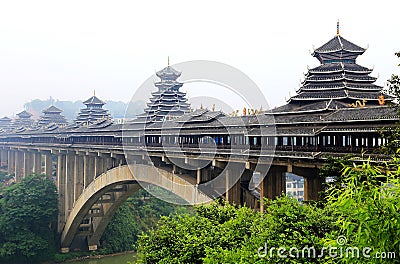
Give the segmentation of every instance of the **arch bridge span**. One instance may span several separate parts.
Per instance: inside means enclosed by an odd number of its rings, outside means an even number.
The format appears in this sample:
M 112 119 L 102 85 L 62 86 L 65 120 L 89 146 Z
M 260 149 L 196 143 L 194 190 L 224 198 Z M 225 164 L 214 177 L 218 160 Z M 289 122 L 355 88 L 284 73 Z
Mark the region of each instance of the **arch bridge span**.
M 129 166 L 127 165 L 119 166 L 109 170 L 95 178 L 84 190 L 75 202 L 71 211 L 69 214 L 62 232 L 61 241 L 62 252 L 68 252 L 71 246 L 81 247 L 83 243 L 87 243 L 90 250 L 96 250 L 100 238 L 113 215 L 120 205 L 124 203 L 128 197 L 141 188 L 139 182 L 143 184 L 149 183 L 157 185 L 167 190 L 171 190 L 171 185 L 168 181 L 158 177 L 154 167 L 149 165 L 138 164 Z M 161 175 L 173 182 L 180 185 L 179 190 L 175 190 L 176 194 L 189 203 L 207 202 L 211 199 L 206 195 L 199 191 L 185 175 L 175 175 L 171 172 L 164 170 Z M 141 177 L 134 176 L 136 173 L 140 173 Z M 143 179 L 149 179 L 144 183 Z

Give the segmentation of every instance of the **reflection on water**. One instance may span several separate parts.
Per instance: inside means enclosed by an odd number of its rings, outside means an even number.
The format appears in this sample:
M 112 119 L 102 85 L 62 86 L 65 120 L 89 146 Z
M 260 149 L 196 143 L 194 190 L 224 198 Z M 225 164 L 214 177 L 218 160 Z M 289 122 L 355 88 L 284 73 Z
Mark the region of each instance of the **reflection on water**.
M 80 261 L 69 262 L 65 262 L 65 263 L 72 264 L 124 264 L 128 262 L 129 261 L 133 263 L 135 263 L 136 257 L 135 253 L 129 253 L 123 254 L 121 255 L 105 257 L 98 259 L 88 259 Z

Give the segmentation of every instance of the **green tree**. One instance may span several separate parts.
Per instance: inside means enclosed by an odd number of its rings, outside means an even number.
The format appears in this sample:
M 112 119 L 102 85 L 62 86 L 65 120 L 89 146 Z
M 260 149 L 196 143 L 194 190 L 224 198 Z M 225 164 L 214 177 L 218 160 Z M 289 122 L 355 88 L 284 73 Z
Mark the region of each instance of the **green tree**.
M 134 249 L 134 245 L 137 240 L 137 237 L 140 231 L 138 225 L 137 225 L 129 206 L 127 202 L 119 208 L 108 225 L 101 239 L 102 246 L 101 253 L 104 254 L 108 254 L 117 252 L 128 251 Z
M 123 204 L 116 212 L 107 227 L 100 241 L 101 243 L 101 247 L 100 252 L 104 254 L 133 250 L 137 247 L 137 241 L 139 236 L 143 233 L 155 227 L 162 216 L 167 216 L 178 212 L 185 213 L 190 212 L 186 206 L 176 205 L 163 201 L 153 196 L 143 189 L 138 191 Z M 169 195 L 174 195 L 160 188 L 153 187 L 152 191 L 160 194 Z
M 400 148 L 400 127 L 398 124 L 396 127 L 386 128 L 381 132 L 382 136 L 386 139 L 386 144 L 382 148 L 382 152 L 388 155 L 394 155 L 398 156 L 399 154 L 397 150 Z M 393 73 L 391 77 L 388 81 L 388 93 L 395 97 L 395 102 L 392 102 L 391 106 L 395 108 L 400 115 L 400 106 L 399 102 L 400 96 L 400 77 Z M 400 58 L 400 51 L 394 54 Z
M 398 75 L 394 74 L 393 73 L 391 77 L 388 81 L 388 90 L 391 95 L 395 96 L 396 100 L 400 98 L 400 78 Z M 395 55 L 400 58 L 400 52 L 396 52 Z M 399 111 L 399 106 L 398 104 L 394 104 L 395 108 L 396 106 Z M 399 65 L 400 67 L 400 64 Z
M 57 191 L 54 183 L 42 175 L 33 175 L 25 178 L 22 181 L 4 189 L 3 193 L 3 197 L 0 201 L 0 260 L 21 263 L 32 263 L 51 258 L 55 250 L 55 235 L 58 211 L 57 196 Z
M 351 155 L 346 155 L 343 157 L 335 157 L 329 156 L 326 160 L 320 171 L 319 175 L 323 180 L 323 190 L 321 196 L 321 202 L 324 203 L 326 202 L 326 198 L 329 193 L 331 189 L 336 188 L 334 189 L 339 189 L 344 187 L 344 180 L 346 176 L 343 173 L 343 172 L 347 166 L 351 166 L 353 164 Z M 329 179 L 329 181 L 326 180 Z
M 250 235 L 237 247 L 230 249 L 223 249 L 216 247 L 211 247 L 207 249 L 207 255 L 204 259 L 204 263 L 319 263 L 319 260 L 311 257 L 302 258 L 301 252 L 302 248 L 309 247 L 314 247 L 317 255 L 323 245 L 319 243 L 326 233 L 331 231 L 332 215 L 328 210 L 318 208 L 314 205 L 303 205 L 294 199 L 285 196 L 272 201 L 266 200 L 267 210 L 264 214 L 258 213 L 254 219 L 247 219 L 253 222 L 248 231 Z M 291 247 L 295 247 L 300 250 L 299 256 L 282 258 L 278 255 L 277 248 L 284 248 L 286 257 Z
M 215 203 L 208 205 L 197 206 L 195 215 L 188 214 L 162 218 L 156 228 L 140 238 L 139 243 L 139 251 L 144 262 L 149 263 L 264 263 L 294 263 L 292 259 L 280 259 L 275 252 L 271 257 L 268 253 L 263 257 L 264 249 L 260 250 L 260 257 L 257 252 L 267 243 L 268 247 L 284 247 L 288 249 L 293 246 L 297 247 L 316 245 L 317 249 L 321 246 L 319 243 L 326 233 L 331 231 L 332 216 L 324 210 L 311 205 L 306 206 L 299 203 L 294 199 L 283 197 L 271 202 L 265 215 L 245 207 L 235 207 L 231 205 Z M 296 259 L 296 263 L 315 263 L 314 259 Z
M 393 263 L 393 259 L 387 259 L 363 258 L 361 253 L 364 248 L 370 248 L 373 250 L 369 253 L 372 257 L 378 252 L 394 252 L 399 255 L 400 249 L 400 183 L 399 179 L 400 167 L 400 160 L 395 157 L 391 163 L 379 165 L 373 165 L 368 162 L 359 165 L 347 166 L 343 172 L 346 176 L 343 181 L 345 188 L 339 188 L 333 189 L 328 199 L 328 206 L 335 209 L 336 227 L 332 233 L 326 235 L 326 246 L 341 247 L 336 240 L 339 236 L 345 236 L 347 240 L 345 247 L 357 247 L 360 251 L 361 258 L 351 258 L 345 257 L 341 259 L 331 259 L 326 263 L 336 263 L 340 262 L 347 263 Z

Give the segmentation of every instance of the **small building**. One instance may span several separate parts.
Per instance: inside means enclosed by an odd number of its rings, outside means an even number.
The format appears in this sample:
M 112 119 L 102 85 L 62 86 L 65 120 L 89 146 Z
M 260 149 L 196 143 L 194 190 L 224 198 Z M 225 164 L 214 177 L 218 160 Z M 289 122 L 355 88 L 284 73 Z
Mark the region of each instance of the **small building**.
M 303 201 L 304 199 L 304 178 L 287 172 L 286 177 L 286 195 L 289 197 L 295 198 L 299 201 Z

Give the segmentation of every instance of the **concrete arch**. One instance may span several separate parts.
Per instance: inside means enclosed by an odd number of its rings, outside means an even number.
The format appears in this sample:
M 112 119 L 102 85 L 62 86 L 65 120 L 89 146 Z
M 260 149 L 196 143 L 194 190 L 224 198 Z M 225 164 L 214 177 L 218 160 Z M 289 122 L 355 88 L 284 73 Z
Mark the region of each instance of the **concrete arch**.
M 181 184 L 180 190 L 174 190 L 176 194 L 185 200 L 189 203 L 209 202 L 210 198 L 198 190 L 189 176 L 174 174 L 168 171 L 161 171 L 164 177 L 160 177 L 159 171 L 151 165 L 136 164 L 131 166 L 125 165 L 114 168 L 100 175 L 89 184 L 75 202 L 66 222 L 61 237 L 61 248 L 62 252 L 68 252 L 74 238 L 80 235 L 87 237 L 87 242 L 90 250 L 95 250 L 99 240 L 107 225 L 120 205 L 124 203 L 128 197 L 141 188 L 139 182 L 154 184 L 171 191 L 171 181 Z M 141 175 L 140 177 L 134 176 Z

